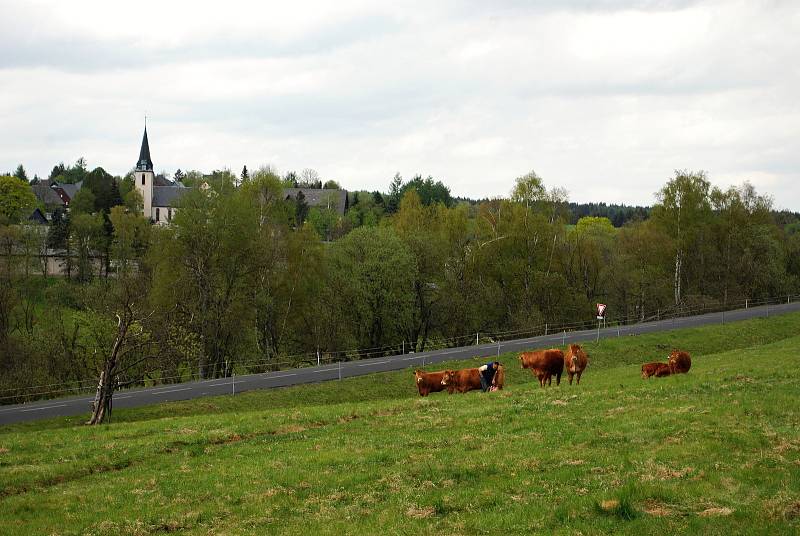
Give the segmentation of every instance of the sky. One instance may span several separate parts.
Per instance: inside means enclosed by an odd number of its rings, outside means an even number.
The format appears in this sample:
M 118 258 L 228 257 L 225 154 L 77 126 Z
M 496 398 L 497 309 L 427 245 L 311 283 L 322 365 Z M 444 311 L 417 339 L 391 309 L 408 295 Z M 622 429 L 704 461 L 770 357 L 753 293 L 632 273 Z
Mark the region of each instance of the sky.
M 46 177 L 55 164 L 84 159 L 120 176 L 135 166 L 146 113 L 152 159 L 157 171 L 230 169 L 236 173 L 269 165 L 281 172 L 311 168 L 351 190 L 387 190 L 393 174 L 432 176 L 448 185 L 454 195 L 476 198 L 508 196 L 517 177 L 534 170 L 549 187 L 566 187 L 571 201 L 646 204 L 677 170 L 704 170 L 713 184 L 724 188 L 750 181 L 760 193 L 773 195 L 776 207 L 800 211 L 800 7 L 797 1 L 582 0 L 476 1 L 392 1 L 281 2 L 73 1 L 0 0 L 0 171 L 12 170 L 22 162 L 29 174 Z

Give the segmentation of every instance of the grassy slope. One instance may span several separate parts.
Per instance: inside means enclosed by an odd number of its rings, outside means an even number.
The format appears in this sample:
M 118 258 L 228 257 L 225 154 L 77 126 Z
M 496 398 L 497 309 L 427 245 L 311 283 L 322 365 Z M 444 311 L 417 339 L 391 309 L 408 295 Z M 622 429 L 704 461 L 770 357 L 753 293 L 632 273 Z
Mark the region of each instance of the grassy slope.
M 586 347 L 592 359 L 582 385 L 541 390 L 506 355 L 508 388 L 503 393 L 416 397 L 410 371 L 381 374 L 337 382 L 119 411 L 112 425 L 88 429 L 72 418 L 0 428 L 0 534 L 141 534 L 182 529 L 191 534 L 304 533 L 472 534 L 521 532 L 562 533 L 630 532 L 785 533 L 800 530 L 800 318 L 797 314 L 763 320 L 605 341 Z M 691 350 L 694 359 L 691 373 L 659 380 L 641 381 L 637 364 L 664 357 L 672 345 Z M 599 505 L 610 499 L 618 503 L 606 511 Z

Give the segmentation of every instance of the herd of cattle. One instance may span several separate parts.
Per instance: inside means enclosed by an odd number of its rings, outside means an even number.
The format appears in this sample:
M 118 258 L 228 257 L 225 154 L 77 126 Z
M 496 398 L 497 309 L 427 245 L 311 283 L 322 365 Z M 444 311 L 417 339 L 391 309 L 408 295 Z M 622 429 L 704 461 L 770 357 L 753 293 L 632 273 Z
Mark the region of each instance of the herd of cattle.
M 556 384 L 560 385 L 561 375 L 566 371 L 570 385 L 575 377 L 576 385 L 580 383 L 581 376 L 588 364 L 589 358 L 581 346 L 577 344 L 570 344 L 566 353 L 560 349 L 540 350 L 520 353 L 518 358 L 523 369 L 529 369 L 538 380 L 541 387 L 550 386 L 552 382 L 552 377 L 556 376 Z M 446 390 L 451 394 L 455 392 L 463 393 L 482 388 L 480 377 L 481 373 L 477 367 L 458 370 L 446 370 L 434 372 L 425 372 L 419 369 L 414 372 L 416 383 L 420 396 L 426 396 L 432 392 L 438 392 Z M 655 362 L 642 365 L 641 374 L 643 379 L 648 379 L 652 376 L 661 377 L 688 372 L 691 366 L 690 354 L 684 351 L 673 350 L 666 363 Z M 502 389 L 505 381 L 504 367 L 499 365 L 489 390 Z

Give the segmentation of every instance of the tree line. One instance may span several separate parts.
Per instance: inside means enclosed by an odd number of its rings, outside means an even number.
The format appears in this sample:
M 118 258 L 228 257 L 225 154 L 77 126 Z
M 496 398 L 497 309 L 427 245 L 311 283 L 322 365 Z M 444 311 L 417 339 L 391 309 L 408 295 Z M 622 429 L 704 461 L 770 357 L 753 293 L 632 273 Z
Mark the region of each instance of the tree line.
M 545 323 L 592 322 L 595 302 L 607 303 L 609 319 L 643 320 L 656 310 L 677 312 L 701 305 L 722 306 L 740 301 L 797 293 L 800 288 L 800 233 L 796 215 L 775 216 L 770 196 L 759 194 L 750 183 L 724 189 L 712 186 L 704 172 L 678 171 L 660 188 L 648 218 L 633 217 L 617 228 L 607 216 L 587 215 L 574 221 L 565 190 L 550 188 L 533 172 L 517 179 L 509 196 L 472 203 L 455 200 L 446 186 L 432 178 L 393 179 L 388 192 L 352 192 L 348 211 L 342 215 L 323 208 L 298 219 L 299 201 L 283 196 L 287 179 L 268 168 L 245 174 L 220 173 L 208 188 L 187 191 L 169 226 L 153 226 L 143 218 L 135 190 L 109 186 L 109 179 L 96 170 L 101 186 L 90 187 L 94 200 L 65 214 L 72 227 L 62 245 L 101 257 L 103 269 L 77 266 L 74 278 L 46 278 L 27 267 L 37 256 L 24 254 L 23 210 L 11 208 L 27 201 L 0 203 L 0 349 L 4 403 L 21 399 L 12 388 L 91 379 L 98 384 L 94 423 L 103 421 L 114 390 L 119 386 L 227 376 L 237 371 L 263 371 L 335 354 L 350 360 L 377 353 L 424 350 L 467 341 L 466 334 L 532 330 Z M 16 186 L 23 184 L 17 177 L 0 178 L 0 200 Z M 95 234 L 85 231 L 84 217 L 94 219 Z M 52 236 L 61 223 L 52 222 L 46 235 Z

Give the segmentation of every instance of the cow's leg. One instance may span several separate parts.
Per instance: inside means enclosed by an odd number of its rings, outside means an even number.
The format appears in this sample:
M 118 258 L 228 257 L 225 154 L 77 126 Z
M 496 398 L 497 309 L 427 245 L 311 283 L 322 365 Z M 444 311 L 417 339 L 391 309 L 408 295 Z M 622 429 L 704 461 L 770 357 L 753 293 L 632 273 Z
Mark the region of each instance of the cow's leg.
M 572 372 L 568 372 L 568 380 L 570 385 L 572 385 L 573 378 L 573 374 Z
M 561 385 L 560 384 L 560 381 L 562 373 L 563 372 L 558 372 L 557 375 L 557 386 Z
M 577 372 L 576 385 L 579 385 L 581 377 L 582 371 L 578 371 L 580 372 Z

